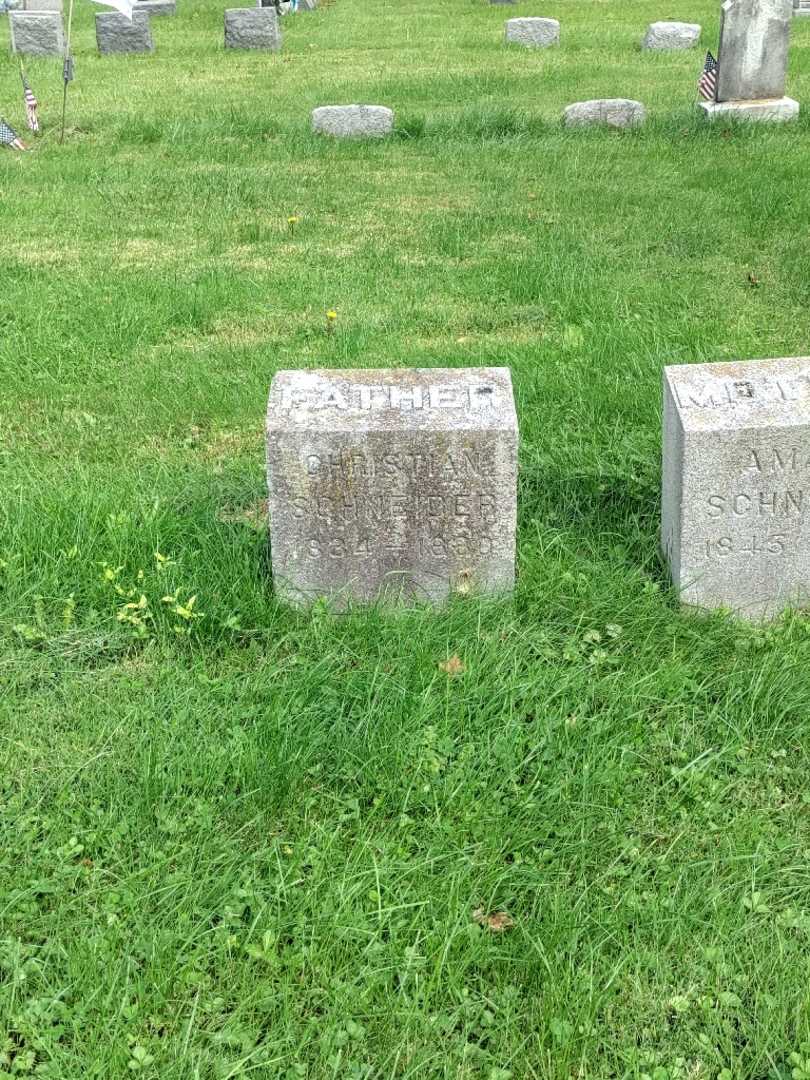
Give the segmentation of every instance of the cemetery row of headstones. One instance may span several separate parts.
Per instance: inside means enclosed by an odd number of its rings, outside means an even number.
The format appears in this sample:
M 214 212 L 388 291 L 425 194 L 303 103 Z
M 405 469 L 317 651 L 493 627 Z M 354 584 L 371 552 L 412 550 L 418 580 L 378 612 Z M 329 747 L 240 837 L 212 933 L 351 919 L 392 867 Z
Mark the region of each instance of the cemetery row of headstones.
M 63 56 L 65 51 L 65 39 L 63 23 L 63 0 L 25 0 L 26 8 L 9 11 L 12 52 L 33 57 Z M 95 21 L 97 45 L 100 54 L 139 52 L 152 52 L 154 48 L 150 17 L 172 16 L 176 14 L 176 0 L 137 0 L 131 20 L 114 11 L 96 13 Z
M 272 569 L 277 595 L 295 605 L 307 605 L 324 598 L 336 611 L 358 603 L 418 600 L 439 604 L 456 594 L 509 594 L 515 581 L 518 423 L 508 368 L 378 370 L 286 370 L 274 376 L 267 414 L 267 451 Z M 661 549 L 683 604 L 698 609 L 726 608 L 751 621 L 773 617 L 787 607 L 810 604 L 810 491 L 803 486 L 810 476 L 810 357 L 665 367 Z
M 63 21 L 63 0 L 23 0 L 23 6 L 9 11 L 12 52 L 34 57 L 63 56 L 65 48 Z M 137 0 L 131 20 L 116 11 L 98 13 L 95 20 L 97 44 L 100 54 L 152 52 L 154 47 L 150 16 L 168 16 L 176 14 L 176 0 Z M 281 46 L 281 33 L 277 15 L 289 9 L 289 3 L 267 4 L 267 0 L 258 0 L 255 8 L 228 9 L 225 13 L 225 46 L 230 48 L 278 50 Z M 312 11 L 317 5 L 317 0 L 298 0 L 296 11 Z
M 798 116 L 799 104 L 785 93 L 791 15 L 804 0 L 726 0 L 721 9 L 720 58 L 714 99 L 699 103 L 707 117 L 730 114 L 747 119 L 782 121 Z M 97 43 L 101 53 L 153 51 L 150 16 L 175 13 L 175 0 L 139 0 L 132 21 L 114 11 L 96 15 Z M 256 6 L 224 11 L 226 48 L 277 50 L 281 49 L 280 0 L 257 0 Z M 383 105 L 323 106 L 312 113 L 313 130 L 338 137 L 383 136 L 393 129 L 393 113 Z M 64 48 L 61 10 L 11 11 L 12 50 L 29 55 L 62 55 Z M 564 123 L 570 127 L 601 124 L 613 127 L 635 127 L 647 118 L 643 103 L 622 97 L 575 102 L 564 110 Z M 560 22 L 546 18 L 516 18 L 506 21 L 506 42 L 537 48 L 560 44 Z M 700 38 L 700 25 L 676 22 L 650 23 L 643 44 L 649 50 L 692 48 Z M 63 0 L 26 0 L 26 3 L 60 8 Z M 297 0 L 302 10 L 314 8 L 318 0 Z
M 810 14 L 810 0 L 727 0 L 721 8 L 720 53 L 715 98 L 700 103 L 707 117 L 732 114 L 741 118 L 774 121 L 794 119 L 799 113 L 799 103 L 785 95 L 785 89 L 791 17 L 795 13 Z M 568 126 L 602 123 L 617 127 L 636 126 L 644 121 L 647 113 L 640 102 L 624 99 L 601 99 L 576 103 L 565 110 L 565 121 Z M 508 20 L 505 25 L 505 38 L 508 43 L 533 48 L 556 46 L 560 44 L 560 24 L 556 19 L 523 17 Z M 642 43 L 644 50 L 667 51 L 693 48 L 700 40 L 701 26 L 693 23 L 663 21 L 650 24 Z M 806 2 L 806 9 L 795 5 Z

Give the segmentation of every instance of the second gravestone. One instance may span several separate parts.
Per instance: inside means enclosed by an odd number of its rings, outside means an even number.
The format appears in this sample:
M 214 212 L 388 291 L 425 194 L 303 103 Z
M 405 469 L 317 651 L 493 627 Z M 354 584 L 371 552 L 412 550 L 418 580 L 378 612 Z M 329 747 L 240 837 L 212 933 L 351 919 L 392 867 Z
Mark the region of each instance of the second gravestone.
M 338 610 L 352 603 L 402 598 L 440 603 L 454 593 L 507 593 L 513 588 L 515 559 L 517 422 L 508 368 L 314 371 L 279 371 L 270 391 L 267 422 L 268 469 L 273 574 L 277 592 L 288 601 L 302 605 L 327 596 Z
M 790 605 L 806 605 L 810 597 L 810 358 L 677 366 L 664 369 L 664 434 L 662 547 L 684 604 L 703 609 L 725 607 L 750 620 L 769 618 Z
M 785 95 L 790 29 L 792 13 L 791 0 L 724 0 L 721 10 L 719 61 L 716 101 L 701 102 L 700 106 L 709 118 L 729 115 L 747 119 L 779 122 L 797 117 L 799 110 L 798 102 Z

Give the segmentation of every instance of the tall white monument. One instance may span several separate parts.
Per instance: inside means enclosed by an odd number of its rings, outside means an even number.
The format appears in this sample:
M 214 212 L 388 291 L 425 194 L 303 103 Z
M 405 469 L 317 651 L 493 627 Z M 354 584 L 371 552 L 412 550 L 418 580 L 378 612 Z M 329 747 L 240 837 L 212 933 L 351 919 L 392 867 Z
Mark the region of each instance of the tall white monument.
M 790 29 L 793 11 L 792 0 L 726 0 L 721 9 L 721 21 L 717 94 L 715 101 L 701 102 L 701 106 L 709 117 L 735 115 L 741 118 L 771 121 L 783 121 L 795 118 L 799 111 L 799 103 L 785 95 Z

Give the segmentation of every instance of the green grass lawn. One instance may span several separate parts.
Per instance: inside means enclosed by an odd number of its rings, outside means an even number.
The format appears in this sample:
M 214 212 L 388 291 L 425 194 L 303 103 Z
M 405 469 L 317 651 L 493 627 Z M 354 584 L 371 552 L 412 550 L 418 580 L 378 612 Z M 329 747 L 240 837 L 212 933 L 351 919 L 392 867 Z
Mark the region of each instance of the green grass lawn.
M 282 55 L 224 53 L 221 9 L 209 0 L 181 0 L 178 18 L 156 20 L 154 57 L 96 57 L 90 4 L 79 0 L 67 140 L 59 147 L 60 61 L 27 64 L 46 128 L 34 154 L 0 156 L 0 1076 L 183 1080 L 330 1078 L 805 1080 L 810 1076 L 810 619 L 794 615 L 767 629 L 681 614 L 659 563 L 660 379 L 663 364 L 807 353 L 810 333 L 810 20 L 795 20 L 788 91 L 806 110 L 791 128 L 706 127 L 692 108 L 703 51 L 647 56 L 637 48 L 648 21 L 672 16 L 704 23 L 703 48 L 716 46 L 715 0 L 562 0 L 504 8 L 476 0 L 338 0 L 286 21 Z M 294 613 L 275 603 L 268 575 L 262 421 L 270 378 L 283 366 L 510 365 L 521 424 L 518 586 L 513 604 L 462 600 L 441 612 Z M 308 133 L 312 106 L 353 101 L 386 103 L 397 111 L 397 135 L 382 144 L 333 145 Z M 567 102 L 602 95 L 641 98 L 652 120 L 638 133 L 563 132 L 558 119 Z M 563 47 L 537 53 L 503 47 L 502 22 L 517 13 L 560 17 Z M 22 129 L 19 72 L 12 58 L 0 67 L 0 111 Z M 439 665 L 457 655 L 464 670 L 449 675 Z

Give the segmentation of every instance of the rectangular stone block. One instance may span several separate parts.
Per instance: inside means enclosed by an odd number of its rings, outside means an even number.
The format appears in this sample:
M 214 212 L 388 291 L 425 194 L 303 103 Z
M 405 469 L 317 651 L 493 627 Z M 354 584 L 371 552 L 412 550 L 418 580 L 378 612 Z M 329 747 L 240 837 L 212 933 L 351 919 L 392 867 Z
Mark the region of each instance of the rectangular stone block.
M 21 0 L 19 7 L 26 11 L 38 11 L 63 12 L 63 0 Z
M 792 98 L 784 97 L 779 99 L 764 99 L 748 101 L 732 101 L 718 102 L 702 101 L 698 104 L 706 118 L 711 120 L 731 117 L 740 120 L 776 123 L 786 122 L 797 118 L 800 111 L 799 103 Z
M 64 33 L 61 13 L 53 12 L 32 12 L 15 10 L 9 13 L 12 52 L 35 57 L 62 56 L 64 51 Z
M 161 17 L 176 16 L 176 0 L 137 0 L 136 6 L 136 10 L 151 16 Z
M 149 15 L 145 12 L 135 11 L 131 22 L 123 15 L 117 12 L 108 12 L 100 13 L 95 15 L 97 44 L 99 52 L 103 54 L 141 53 L 154 51 L 154 46 Z
M 810 599 L 810 357 L 667 367 L 664 373 L 664 402 L 662 547 L 684 604 L 701 609 L 727 608 L 752 621 L 773 617 L 788 606 L 807 604 Z
M 304 605 L 327 596 L 335 609 L 379 599 L 440 603 L 455 593 L 507 593 L 513 588 L 515 563 L 517 422 L 509 370 L 505 368 L 280 371 L 272 381 L 267 418 L 267 452 L 273 575 L 277 593 L 293 604 Z
M 785 91 L 792 7 L 792 0 L 727 0 L 722 5 L 717 100 L 721 102 L 736 100 L 777 99 L 784 97 Z
M 281 46 L 281 33 L 278 16 L 275 9 L 270 7 L 229 9 L 224 12 L 225 28 L 225 47 L 237 49 L 263 49 L 277 52 Z

